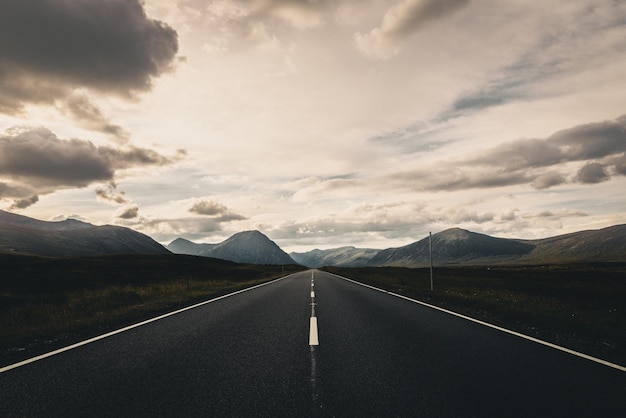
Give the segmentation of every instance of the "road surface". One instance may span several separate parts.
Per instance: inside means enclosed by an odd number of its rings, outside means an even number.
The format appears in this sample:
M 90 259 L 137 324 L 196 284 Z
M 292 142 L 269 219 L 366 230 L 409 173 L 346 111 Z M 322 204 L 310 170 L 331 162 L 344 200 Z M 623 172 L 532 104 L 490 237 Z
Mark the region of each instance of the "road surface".
M 253 416 L 276 417 L 387 417 L 504 417 L 511 416 L 540 417 L 623 417 L 626 410 L 626 372 L 616 369 L 366 287 L 320 271 L 307 271 L 199 306 L 19 367 L 0 369 L 0 417 L 238 417 Z

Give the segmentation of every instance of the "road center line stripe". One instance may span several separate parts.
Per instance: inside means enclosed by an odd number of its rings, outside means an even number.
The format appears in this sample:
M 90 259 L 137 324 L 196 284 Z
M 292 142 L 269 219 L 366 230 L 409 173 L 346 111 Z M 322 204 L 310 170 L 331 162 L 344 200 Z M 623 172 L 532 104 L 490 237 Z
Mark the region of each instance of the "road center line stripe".
M 311 298 L 315 298 L 315 292 L 313 291 L 311 291 Z
M 261 287 L 269 285 L 299 273 L 294 273 L 268 282 L 267 282 L 247 288 L 196 304 L 137 323 L 123 328 L 70 345 L 53 351 L 0 368 L 1 373 L 32 363 L 67 351 L 92 343 L 123 332 L 169 317 L 204 305 Z
M 319 345 L 318 332 L 317 317 L 314 316 L 310 318 L 310 328 L 309 345 L 312 346 L 317 346 Z
M 327 273 L 334 276 L 361 286 L 366 287 L 384 293 L 434 309 L 484 326 L 486 326 L 539 344 L 588 360 L 625 372 L 626 372 L 626 367 L 613 363 L 573 350 L 530 336 L 514 331 L 470 317 L 414 299 L 359 282 L 333 273 Z

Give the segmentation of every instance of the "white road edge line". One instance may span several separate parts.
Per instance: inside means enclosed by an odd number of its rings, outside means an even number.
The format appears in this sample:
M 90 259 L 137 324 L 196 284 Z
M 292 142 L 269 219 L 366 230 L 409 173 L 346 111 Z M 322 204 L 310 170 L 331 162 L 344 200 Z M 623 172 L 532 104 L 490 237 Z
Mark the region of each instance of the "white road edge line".
M 318 346 L 319 344 L 318 334 L 317 317 L 314 316 L 310 318 L 310 331 L 309 342 L 309 346 Z
M 165 314 L 101 335 L 40 355 L 29 359 L 0 368 L 0 373 L 6 372 L 13 369 L 53 356 L 112 336 L 174 315 L 233 296 L 245 292 L 261 287 L 275 283 L 298 273 L 292 273 L 292 274 L 267 282 L 247 288 L 196 304 Z
M 621 371 L 626 372 L 626 367 L 613 363 L 573 350 L 533 337 L 514 331 L 492 324 L 473 318 L 451 311 L 414 299 L 382 289 L 362 283 L 356 281 L 345 277 L 327 272 L 330 274 L 337 277 L 362 286 L 403 299 L 464 319 L 469 321 L 501 331 L 527 340 L 583 358 Z

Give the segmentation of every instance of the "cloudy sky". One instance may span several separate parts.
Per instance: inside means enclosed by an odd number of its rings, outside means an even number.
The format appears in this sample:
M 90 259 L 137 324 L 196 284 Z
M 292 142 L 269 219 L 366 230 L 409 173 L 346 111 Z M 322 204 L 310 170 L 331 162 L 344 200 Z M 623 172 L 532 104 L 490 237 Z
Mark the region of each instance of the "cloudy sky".
M 539 238 L 626 222 L 626 1 L 616 0 L 290 0 L 3 0 L 0 4 L 0 209 L 49 221 L 74 217 L 96 224 L 114 224 L 131 227 L 165 244 L 180 236 L 199 242 L 218 242 L 241 230 L 259 229 L 287 251 L 344 246 L 384 248 L 407 244 L 447 228 L 458 227 L 502 237 Z

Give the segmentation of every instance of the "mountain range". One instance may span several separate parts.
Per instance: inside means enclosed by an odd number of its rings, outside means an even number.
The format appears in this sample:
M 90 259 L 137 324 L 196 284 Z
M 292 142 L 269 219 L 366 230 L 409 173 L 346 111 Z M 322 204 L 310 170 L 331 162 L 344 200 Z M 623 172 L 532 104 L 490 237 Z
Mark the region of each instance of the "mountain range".
M 215 244 L 197 244 L 182 238 L 172 241 L 166 248 L 148 236 L 128 228 L 108 225 L 98 226 L 72 219 L 56 222 L 42 221 L 0 210 L 0 253 L 25 254 L 44 256 L 84 256 L 114 254 L 164 254 L 169 252 L 222 259 L 239 263 L 260 264 L 299 264 L 313 268 L 325 266 L 356 267 L 379 267 L 383 266 L 414 267 L 428 266 L 430 262 L 430 245 L 428 237 L 399 248 L 375 249 L 348 247 L 287 254 L 274 242 L 259 231 L 246 231 L 235 234 L 223 242 Z M 432 235 L 432 258 L 435 265 L 557 264 L 583 262 L 626 262 L 626 223 L 601 229 L 584 231 L 533 240 L 498 238 L 457 228 L 452 228 Z
M 179 238 L 171 242 L 167 247 L 171 252 L 179 254 L 185 254 L 223 259 L 239 263 L 260 264 L 274 265 L 285 264 L 298 264 L 275 243 L 259 231 L 246 231 L 235 234 L 223 242 L 216 244 L 197 244 L 183 238 Z
M 72 219 L 56 222 L 42 221 L 0 210 L 0 253 L 26 254 L 44 256 L 60 257 L 65 256 L 86 256 L 116 254 L 168 254 L 168 250 L 148 236 L 127 228 L 108 225 L 98 226 Z
M 432 257 L 434 265 L 480 265 L 513 264 L 529 265 L 536 264 L 557 264 L 581 262 L 626 262 L 626 225 L 618 225 L 601 229 L 577 232 L 543 239 L 531 240 L 498 238 L 457 228 L 449 229 L 432 235 Z M 333 266 L 350 267 L 380 267 L 384 266 L 407 267 L 424 267 L 430 265 L 430 251 L 429 236 L 421 240 L 401 247 L 382 250 L 360 249 L 348 247 L 326 250 L 315 250 L 305 253 L 290 253 L 294 260 L 309 267 Z

